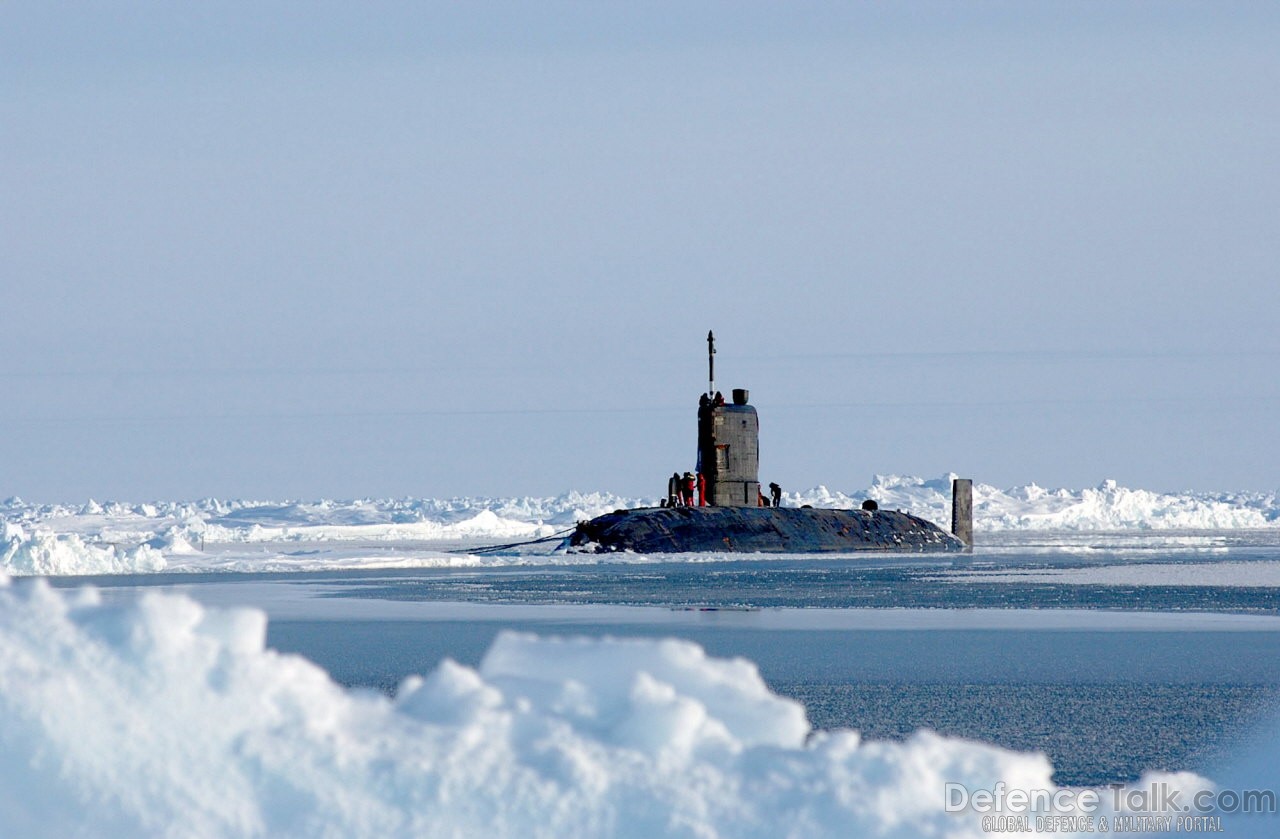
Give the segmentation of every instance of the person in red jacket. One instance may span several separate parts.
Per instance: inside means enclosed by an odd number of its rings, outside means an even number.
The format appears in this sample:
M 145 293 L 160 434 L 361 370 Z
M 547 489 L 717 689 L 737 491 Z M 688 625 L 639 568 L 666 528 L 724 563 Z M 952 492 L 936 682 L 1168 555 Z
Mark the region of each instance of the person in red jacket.
M 693 506 L 696 484 L 696 480 L 692 472 L 686 472 L 683 477 L 682 488 L 682 499 L 685 506 Z
M 698 502 L 698 506 L 707 506 L 706 495 L 706 479 L 704 474 L 700 472 L 696 476 L 697 482 Z

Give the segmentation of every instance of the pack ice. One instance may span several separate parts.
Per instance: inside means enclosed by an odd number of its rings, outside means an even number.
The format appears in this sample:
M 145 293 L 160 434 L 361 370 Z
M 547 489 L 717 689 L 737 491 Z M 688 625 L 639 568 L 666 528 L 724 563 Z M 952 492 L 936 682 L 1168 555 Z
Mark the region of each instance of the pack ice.
M 451 548 L 546 538 L 597 515 L 617 509 L 657 505 L 658 498 L 623 497 L 607 493 L 571 492 L 548 498 L 361 499 L 352 501 L 278 502 L 206 500 L 194 502 L 102 503 L 91 501 L 83 505 L 33 505 L 14 498 L 0 504 L 0 568 L 16 575 L 75 575 L 177 571 L 258 571 L 326 570 L 356 567 L 428 567 L 576 561 L 571 557 L 501 556 L 452 553 Z M 974 487 L 974 525 L 979 534 L 1005 531 L 1080 532 L 1270 529 L 1280 527 L 1280 504 L 1275 493 L 1165 494 L 1123 487 L 1109 480 L 1094 488 L 1049 490 L 1033 484 L 1004 490 L 980 483 Z M 868 498 L 884 507 L 907 511 L 945 526 L 950 520 L 950 474 L 934 480 L 881 475 L 865 490 L 842 492 L 821 487 L 784 495 L 784 504 L 856 509 Z

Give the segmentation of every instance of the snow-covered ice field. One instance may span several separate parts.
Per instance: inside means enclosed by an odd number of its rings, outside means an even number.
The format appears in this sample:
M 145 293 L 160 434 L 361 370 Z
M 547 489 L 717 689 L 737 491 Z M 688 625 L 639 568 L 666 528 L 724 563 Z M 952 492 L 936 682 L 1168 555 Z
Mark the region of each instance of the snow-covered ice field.
M 598 562 L 598 558 L 549 553 L 548 547 L 495 554 L 468 554 L 465 548 L 545 538 L 573 527 L 576 522 L 619 508 L 657 506 L 657 498 L 626 498 L 604 493 L 571 492 L 550 498 L 369 499 L 349 501 L 269 502 L 215 500 L 138 503 L 89 501 L 82 505 L 33 505 L 14 498 L 0 504 L 4 543 L 0 568 L 13 575 L 84 575 L 170 571 L 310 571 L 376 567 L 454 567 L 532 563 Z M 975 484 L 974 513 L 980 551 L 998 551 L 1012 543 L 1020 553 L 1039 548 L 1054 551 L 1181 546 L 1211 550 L 1222 545 L 1222 532 L 1260 531 L 1280 534 L 1280 501 L 1275 493 L 1164 494 L 1121 487 L 1109 480 L 1094 489 L 1049 490 L 1033 485 L 1004 489 Z M 934 480 L 878 475 L 872 485 L 862 491 L 836 492 L 823 487 L 784 495 L 784 505 L 854 508 L 870 497 L 886 508 L 901 509 L 939 523 L 950 522 L 950 475 Z

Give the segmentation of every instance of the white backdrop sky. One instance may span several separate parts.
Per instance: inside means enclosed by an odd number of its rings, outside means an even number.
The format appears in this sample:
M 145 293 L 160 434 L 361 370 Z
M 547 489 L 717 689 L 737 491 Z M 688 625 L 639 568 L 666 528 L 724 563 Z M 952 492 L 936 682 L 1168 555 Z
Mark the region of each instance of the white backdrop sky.
M 749 387 L 762 419 L 762 477 L 792 487 L 864 487 L 875 472 L 968 474 L 987 483 L 1086 486 L 1108 478 L 1152 489 L 1271 489 L 1280 484 L 1280 48 L 1278 3 L 223 3 L 217 4 L 8 2 L 0 9 L 0 494 L 34 499 L 553 494 L 572 488 L 658 495 L 671 471 L 693 467 L 696 398 L 705 385 L 705 331 L 717 331 L 719 383 Z

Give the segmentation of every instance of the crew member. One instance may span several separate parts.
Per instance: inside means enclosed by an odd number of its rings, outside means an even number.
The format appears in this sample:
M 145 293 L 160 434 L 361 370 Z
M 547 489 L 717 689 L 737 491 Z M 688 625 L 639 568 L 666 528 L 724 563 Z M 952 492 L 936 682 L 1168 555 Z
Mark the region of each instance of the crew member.
M 682 501 L 685 506 L 693 506 L 696 484 L 696 480 L 692 472 L 685 472 L 682 484 Z
M 696 475 L 697 481 L 698 506 L 707 506 L 706 493 L 706 476 L 700 471 Z
M 780 507 L 782 491 L 780 485 L 775 482 L 771 482 L 769 485 L 773 507 Z
M 680 499 L 680 491 L 681 479 L 678 472 L 674 472 L 668 482 L 668 497 L 667 506 L 671 507 L 678 506 Z

